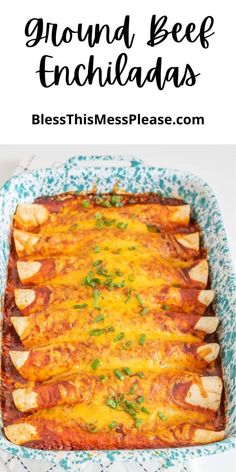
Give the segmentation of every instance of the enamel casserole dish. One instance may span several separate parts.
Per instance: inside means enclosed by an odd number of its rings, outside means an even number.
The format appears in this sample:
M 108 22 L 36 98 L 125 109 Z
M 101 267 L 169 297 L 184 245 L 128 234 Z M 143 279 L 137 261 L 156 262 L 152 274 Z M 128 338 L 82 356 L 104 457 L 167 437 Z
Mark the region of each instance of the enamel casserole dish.
M 0 193 L 1 235 L 0 244 L 0 263 L 1 297 L 3 301 L 6 284 L 9 253 L 9 237 L 11 229 L 12 217 L 19 203 L 32 203 L 37 197 L 46 196 L 51 196 L 71 191 L 88 193 L 94 191 L 95 185 L 97 193 L 112 193 L 115 188 L 132 194 L 141 193 L 156 193 L 164 197 L 173 198 L 180 198 L 190 205 L 193 217 L 200 227 L 203 246 L 207 248 L 207 256 L 209 261 L 211 286 L 215 293 L 214 304 L 213 308 L 220 322 L 218 332 L 222 362 L 226 404 L 226 432 L 225 437 L 222 441 L 201 446 L 181 447 L 161 449 L 107 450 L 94 450 L 90 451 L 82 450 L 67 451 L 41 450 L 16 445 L 7 440 L 2 428 L 0 435 L 0 448 L 14 455 L 35 459 L 42 459 L 57 463 L 69 470 L 77 466 L 85 466 L 92 462 L 105 464 L 115 461 L 126 461 L 141 462 L 153 460 L 160 466 L 168 467 L 178 463 L 186 461 L 196 456 L 210 455 L 232 449 L 235 445 L 235 400 L 236 392 L 234 367 L 235 363 L 235 327 L 236 285 L 225 232 L 217 202 L 214 195 L 208 185 L 196 176 L 174 170 L 146 166 L 140 161 L 127 158 L 114 158 L 110 156 L 99 156 L 87 158 L 82 155 L 71 159 L 62 166 L 54 169 L 44 169 L 19 175 L 9 180 L 3 187 Z

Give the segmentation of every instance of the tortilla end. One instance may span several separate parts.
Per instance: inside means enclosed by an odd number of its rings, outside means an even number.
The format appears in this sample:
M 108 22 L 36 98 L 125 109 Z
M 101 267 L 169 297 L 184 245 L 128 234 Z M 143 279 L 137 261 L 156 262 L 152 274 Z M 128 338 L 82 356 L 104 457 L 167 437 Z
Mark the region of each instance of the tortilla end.
M 196 250 L 194 251 L 199 251 L 200 237 L 198 232 L 193 233 L 187 234 L 176 235 L 175 238 L 179 244 L 180 244 L 187 249 Z
M 16 229 L 13 230 L 13 235 L 15 246 L 17 253 L 25 252 L 23 251 L 26 249 L 33 248 L 38 242 L 40 238 L 34 234 L 28 233 L 24 231 Z
M 201 385 L 198 383 L 192 383 L 186 395 L 185 400 L 186 403 L 191 405 L 196 406 L 214 411 L 218 411 L 219 407 L 220 407 L 221 397 L 223 386 L 221 378 L 217 376 L 206 376 L 201 378 Z
M 204 305 L 207 306 L 209 306 L 212 301 L 213 301 L 215 293 L 214 290 L 201 290 L 198 297 L 198 301 Z
M 201 283 L 205 288 L 207 284 L 209 270 L 208 265 L 208 263 L 206 259 L 203 259 L 194 264 L 194 266 L 188 270 L 188 272 L 189 276 L 192 281 Z
M 225 436 L 225 432 L 224 430 L 220 431 L 213 431 L 199 428 L 195 430 L 192 440 L 193 444 L 205 444 L 219 441 L 223 440 Z
M 4 431 L 6 436 L 8 440 L 15 444 L 19 445 L 38 439 L 38 435 L 37 430 L 34 426 L 29 423 L 22 423 L 16 424 L 18 423 L 10 425 L 9 425 L 4 428 Z
M 26 388 L 24 389 L 17 389 L 13 390 L 13 397 L 14 403 L 16 407 L 19 411 L 24 412 L 30 411 L 35 409 L 38 407 L 37 398 L 37 393 L 32 390 Z
M 29 325 L 29 319 L 26 317 L 18 316 L 20 317 L 11 317 L 11 321 L 16 331 L 20 338 L 24 338 L 23 333 L 25 332 Z
M 218 356 L 219 355 L 220 347 L 218 343 L 208 343 L 197 348 L 197 355 L 208 363 L 210 363 L 215 360 Z
M 23 367 L 27 360 L 29 356 L 29 351 L 9 351 L 10 356 L 13 363 L 13 364 L 17 370 L 19 370 Z
M 17 261 L 17 269 L 19 277 L 22 283 L 26 282 L 27 281 L 32 277 L 37 274 L 40 270 L 42 265 L 42 263 L 38 261 Z
M 39 226 L 47 221 L 49 217 L 49 213 L 47 209 L 42 205 L 38 204 L 33 204 L 23 203 L 18 205 L 16 212 L 15 217 L 16 222 L 21 223 L 19 224 L 27 229 L 30 228 L 34 228 Z
M 215 332 L 217 328 L 219 323 L 219 319 L 215 316 L 204 316 L 200 318 L 194 327 L 194 329 L 205 332 L 205 333 L 210 334 L 214 333 Z
M 35 290 L 31 289 L 15 289 L 14 292 L 15 301 L 16 305 L 19 309 L 19 310 L 23 310 L 34 302 L 36 298 L 36 295 Z
M 187 226 L 189 224 L 190 218 L 190 205 L 186 204 L 187 205 L 180 205 L 175 207 L 175 210 L 173 216 L 173 221 L 174 221 L 179 224 L 183 224 Z

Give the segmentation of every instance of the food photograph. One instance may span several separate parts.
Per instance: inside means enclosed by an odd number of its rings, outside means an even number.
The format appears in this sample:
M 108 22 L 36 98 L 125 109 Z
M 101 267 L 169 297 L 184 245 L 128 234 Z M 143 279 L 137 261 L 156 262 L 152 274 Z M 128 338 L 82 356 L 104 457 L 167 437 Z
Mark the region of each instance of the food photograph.
M 14 152 L 19 158 L 11 177 L 2 184 L 0 195 L 1 241 L 0 264 L 2 329 L 1 336 L 1 419 L 0 448 L 7 454 L 26 460 L 48 461 L 57 470 L 89 470 L 104 470 L 96 466 L 118 462 L 122 464 L 157 461 L 160 470 L 185 464 L 197 457 L 220 455 L 235 448 L 235 330 L 236 284 L 231 252 L 236 220 L 228 232 L 229 219 L 226 211 L 227 229 L 221 211 L 229 202 L 219 204 L 211 185 L 198 173 L 188 171 L 187 159 L 169 146 L 158 165 L 153 163 L 152 155 L 162 153 L 158 146 L 136 148 L 136 156 L 117 146 L 106 153 L 93 151 L 70 154 L 71 150 L 37 146 L 33 157 L 31 146 L 25 159 L 20 158 L 26 147 Z M 49 164 L 42 155 L 51 152 Z M 221 174 L 215 180 L 217 187 Z

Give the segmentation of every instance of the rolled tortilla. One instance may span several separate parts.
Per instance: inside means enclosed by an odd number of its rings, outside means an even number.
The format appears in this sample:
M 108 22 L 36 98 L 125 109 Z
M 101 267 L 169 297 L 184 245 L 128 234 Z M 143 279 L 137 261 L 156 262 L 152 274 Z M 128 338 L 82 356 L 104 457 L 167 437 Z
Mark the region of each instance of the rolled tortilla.
M 208 262 L 204 259 L 195 262 L 189 266 L 182 268 L 176 267 L 168 263 L 164 263 L 154 257 L 135 260 L 132 257 L 122 260 L 122 279 L 120 275 L 116 275 L 117 260 L 109 256 L 107 262 L 102 261 L 101 268 L 107 271 L 109 277 L 113 277 L 113 281 L 117 282 L 124 281 L 125 286 L 133 287 L 134 283 L 137 290 L 148 287 L 159 287 L 165 285 L 176 285 L 182 288 L 195 288 L 202 289 L 206 288 L 208 277 Z M 56 259 L 44 259 L 36 261 L 17 261 L 17 265 L 18 275 L 23 285 L 32 284 L 37 285 L 48 280 L 51 285 L 64 285 L 77 286 L 83 284 L 83 280 L 91 273 L 99 280 L 99 285 L 106 285 L 106 279 L 103 274 L 99 276 L 99 270 L 94 269 L 93 260 L 89 257 L 74 257 L 59 257 Z
M 26 315 L 40 311 L 47 308 L 51 310 L 59 310 L 71 308 L 77 304 L 85 303 L 91 306 L 91 288 L 83 286 L 76 288 L 68 286 L 63 288 L 59 287 L 45 287 L 30 289 L 14 289 L 15 302 L 20 311 Z M 171 311 L 187 313 L 194 313 L 201 316 L 214 299 L 214 290 L 183 289 L 172 287 L 164 286 L 159 288 L 151 288 L 144 290 L 139 290 L 139 294 L 143 301 L 143 305 L 151 309 L 162 309 L 166 311 Z M 107 308 L 108 304 L 116 302 L 117 313 L 132 306 L 133 308 L 139 306 L 136 299 L 136 294 L 135 289 L 132 293 L 132 298 L 126 288 L 110 291 L 102 287 L 98 289 L 100 294 L 99 304 L 102 309 Z
M 190 410 L 197 407 L 201 410 L 210 410 L 217 413 L 220 405 L 222 390 L 222 381 L 218 376 L 202 377 L 196 374 L 186 373 L 167 373 L 162 375 L 158 375 L 147 372 L 144 379 L 140 382 L 138 377 L 134 376 L 130 377 L 126 376 L 122 383 L 115 377 L 113 373 L 107 375 L 106 381 L 101 381 L 100 377 L 95 375 L 81 374 L 68 375 L 56 380 L 30 388 L 15 389 L 13 392 L 13 397 L 15 405 L 19 411 L 26 412 L 48 408 L 60 405 L 68 405 L 80 403 L 91 404 L 99 398 L 99 403 L 105 403 L 110 393 L 111 384 L 113 390 L 125 395 L 128 392 L 132 391 L 132 386 L 136 386 L 135 394 L 137 399 L 139 395 L 144 395 L 145 403 L 152 404 L 152 414 L 167 408 L 173 408 L 180 413 L 182 408 Z M 208 420 L 211 415 L 206 413 Z
M 14 218 L 15 223 L 26 230 L 34 229 L 39 227 L 45 223 L 50 219 L 50 215 L 48 210 L 44 206 L 40 204 L 33 204 L 23 203 L 18 205 Z
M 132 247 L 140 253 L 140 251 L 147 253 L 151 252 L 152 255 L 158 254 L 165 259 L 178 259 L 187 260 L 195 258 L 199 255 L 199 232 L 187 234 L 170 234 L 146 232 L 122 232 L 116 228 L 107 232 L 107 230 L 83 230 L 85 231 L 76 230 L 65 233 L 58 233 L 47 236 L 31 233 L 16 229 L 13 230 L 13 235 L 18 258 L 41 255 L 45 257 L 59 255 L 71 255 L 78 254 L 78 251 L 93 249 L 95 239 L 100 248 L 109 247 L 111 251 L 122 247 L 122 252 L 129 251 Z
M 126 205 L 119 208 L 112 207 L 110 208 L 105 208 L 94 206 L 85 209 L 81 204 L 71 201 L 67 201 L 66 210 L 62 205 L 55 211 L 50 210 L 41 204 L 19 204 L 14 219 L 14 223 L 16 228 L 28 231 L 39 229 L 50 233 L 51 229 L 55 230 L 69 231 L 75 225 L 82 224 L 84 229 L 96 227 L 94 221 L 99 210 L 100 215 L 104 218 L 120 222 L 122 219 L 130 225 L 130 229 L 142 229 L 142 225 L 155 225 L 165 230 L 173 230 L 179 227 L 188 227 L 190 219 L 190 205 L 164 205 L 151 203 L 147 205 L 137 204 Z
M 225 431 L 216 431 L 212 427 L 208 429 L 195 426 L 190 423 L 181 423 L 178 425 L 172 425 L 170 431 L 167 426 L 159 425 L 156 429 L 155 433 L 147 435 L 145 432 L 141 435 L 139 430 L 132 428 L 132 430 L 124 434 L 117 434 L 116 428 L 113 430 L 103 429 L 100 434 L 96 432 L 96 426 L 93 422 L 84 424 L 80 422 L 76 423 L 71 420 L 66 419 L 62 424 L 58 419 L 54 418 L 52 413 L 52 418 L 41 418 L 31 415 L 27 419 L 23 419 L 19 422 L 5 427 L 4 430 L 6 437 L 15 444 L 22 445 L 32 445 L 36 442 L 38 448 L 46 449 L 50 448 L 57 449 L 63 449 L 69 443 L 71 448 L 76 450 L 81 449 L 87 450 L 92 449 L 98 450 L 104 448 L 105 443 L 109 449 L 123 449 L 139 447 L 140 448 L 157 448 L 174 444 L 177 446 L 186 446 L 198 444 L 206 444 L 222 440 L 225 434 Z M 123 418 L 123 414 L 119 411 L 119 416 Z M 113 410 L 112 417 L 117 417 Z M 92 425 L 95 429 L 91 432 Z M 48 441 L 49 437 L 53 442 Z M 104 414 L 103 410 L 100 415 Z
M 102 320 L 97 323 L 97 312 L 91 308 L 86 307 L 78 310 L 75 308 L 48 313 L 44 311 L 27 316 L 11 317 L 11 321 L 24 346 L 29 349 L 57 342 L 72 341 L 88 339 L 90 329 L 98 327 L 102 328 L 106 325 L 116 325 L 116 331 L 124 333 L 125 338 L 132 339 L 139 333 L 145 332 L 152 339 L 164 339 L 179 340 L 185 342 L 193 342 L 196 337 L 203 339 L 206 333 L 212 333 L 217 329 L 218 321 L 217 317 L 201 317 L 193 314 L 157 312 L 152 310 L 147 311 L 140 325 L 140 307 L 132 308 L 132 311 L 124 307 L 124 311 L 112 311 L 112 314 L 103 315 Z M 113 334 L 111 334 L 111 343 L 112 339 Z
M 102 333 L 104 340 L 95 343 L 95 341 L 63 343 L 58 345 L 47 346 L 29 351 L 10 351 L 10 357 L 15 367 L 22 377 L 28 380 L 39 381 L 44 381 L 53 377 L 69 371 L 75 372 L 92 371 L 93 369 L 92 365 L 94 358 L 99 359 L 98 367 L 101 369 L 112 369 L 121 368 L 125 365 L 135 371 L 148 370 L 159 372 L 164 368 L 199 370 L 216 359 L 219 353 L 219 345 L 216 343 L 193 343 L 189 345 L 179 342 L 162 342 L 146 340 L 144 345 L 137 342 L 132 344 L 132 349 L 124 350 L 121 343 L 114 343 L 109 346 L 106 341 L 106 334 Z

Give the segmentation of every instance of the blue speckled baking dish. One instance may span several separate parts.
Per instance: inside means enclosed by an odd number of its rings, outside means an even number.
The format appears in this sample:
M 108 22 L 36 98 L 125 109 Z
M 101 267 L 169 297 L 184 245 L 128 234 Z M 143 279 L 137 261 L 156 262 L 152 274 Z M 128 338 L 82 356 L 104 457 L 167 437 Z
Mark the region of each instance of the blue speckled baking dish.
M 117 158 L 110 156 L 93 156 L 88 159 L 84 155 L 72 158 L 62 166 L 57 168 L 39 170 L 22 174 L 12 178 L 3 186 L 0 192 L 0 215 L 1 225 L 0 248 L 0 284 L 2 297 L 5 290 L 7 264 L 9 253 L 9 236 L 12 216 L 19 202 L 31 202 L 37 197 L 43 195 L 52 195 L 72 190 L 83 191 L 90 191 L 96 182 L 98 192 L 110 192 L 115 184 L 131 193 L 144 192 L 157 192 L 166 197 L 180 197 L 190 204 L 195 218 L 201 226 L 205 246 L 208 248 L 211 274 L 212 286 L 216 291 L 215 306 L 216 313 L 220 320 L 219 334 L 226 392 L 227 436 L 223 441 L 209 445 L 178 448 L 143 450 L 87 451 L 74 451 L 64 452 L 35 450 L 26 447 L 16 446 L 8 441 L 1 430 L 0 435 L 0 447 L 9 453 L 27 458 L 48 460 L 59 464 L 69 471 L 75 465 L 82 467 L 91 462 L 109 463 L 116 460 L 123 461 L 143 462 L 153 460 L 159 465 L 166 467 L 189 460 L 194 457 L 215 454 L 231 449 L 236 445 L 235 405 L 236 391 L 235 353 L 236 297 L 236 278 L 233 271 L 228 244 L 218 204 L 212 191 L 207 184 L 198 177 L 181 171 L 146 166 L 140 161 L 123 157 Z

